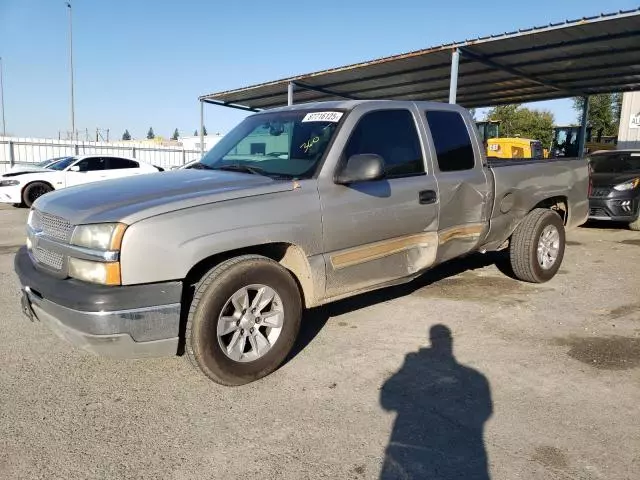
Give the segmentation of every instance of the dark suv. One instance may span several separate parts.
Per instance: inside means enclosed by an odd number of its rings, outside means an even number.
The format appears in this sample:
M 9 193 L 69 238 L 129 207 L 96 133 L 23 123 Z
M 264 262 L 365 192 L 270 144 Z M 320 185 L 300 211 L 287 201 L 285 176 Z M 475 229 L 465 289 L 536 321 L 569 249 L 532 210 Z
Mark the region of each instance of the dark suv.
M 604 151 L 591 154 L 589 158 L 590 171 L 589 218 L 595 220 L 605 220 L 626 222 L 632 230 L 640 231 L 640 150 L 631 150 Z

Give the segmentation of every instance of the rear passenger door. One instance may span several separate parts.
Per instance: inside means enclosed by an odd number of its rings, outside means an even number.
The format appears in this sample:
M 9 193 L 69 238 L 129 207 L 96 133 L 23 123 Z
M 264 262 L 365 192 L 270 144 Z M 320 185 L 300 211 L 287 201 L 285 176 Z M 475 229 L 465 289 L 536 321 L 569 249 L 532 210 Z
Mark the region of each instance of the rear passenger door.
M 377 108 L 351 112 L 347 121 L 354 122 L 348 138 L 341 137 L 336 148 L 341 154 L 333 174 L 337 172 L 350 156 L 357 154 L 378 154 L 385 162 L 386 177 L 382 180 L 343 185 L 335 184 L 333 176 L 321 177 L 318 184 L 321 202 L 323 225 L 323 238 L 326 266 L 326 297 L 336 297 L 411 275 L 430 266 L 435 259 L 437 244 L 437 187 L 434 176 L 427 167 L 425 150 L 418 133 L 420 111 L 408 108 L 382 109 Z
M 473 130 L 475 126 L 470 123 L 470 117 L 464 116 L 457 110 L 440 109 L 436 108 L 422 112 L 431 138 L 431 144 L 436 161 L 434 163 L 437 173 L 440 203 L 438 234 L 439 239 L 438 262 L 462 255 L 474 249 L 488 226 L 488 215 L 487 202 L 490 202 L 490 187 L 483 162 L 484 157 L 481 152 L 481 146 Z
M 118 157 L 106 157 L 107 163 L 107 174 L 108 178 L 117 178 L 140 174 L 141 170 L 138 162 L 129 159 Z

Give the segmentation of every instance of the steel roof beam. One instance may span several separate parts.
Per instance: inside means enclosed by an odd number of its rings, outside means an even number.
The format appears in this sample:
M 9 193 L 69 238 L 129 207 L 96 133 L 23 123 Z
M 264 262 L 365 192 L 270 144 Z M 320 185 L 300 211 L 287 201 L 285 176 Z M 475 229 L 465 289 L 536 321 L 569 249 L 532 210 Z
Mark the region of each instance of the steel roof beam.
M 219 100 L 210 99 L 202 98 L 201 100 L 202 102 L 214 105 L 231 108 L 240 110 L 254 112 L 258 112 L 262 110 L 259 109 L 233 103 L 229 103 Z
M 467 48 L 459 48 L 460 54 L 467 58 L 502 71 L 509 73 L 514 76 L 525 79 L 533 83 L 550 88 L 557 91 L 566 93 L 570 96 L 583 96 L 583 94 L 562 87 L 533 75 L 528 74 L 518 69 L 503 65 L 490 59 L 483 55 L 474 52 Z
M 299 88 L 303 89 L 317 92 L 322 93 L 326 95 L 339 97 L 352 100 L 357 100 L 357 98 L 352 95 L 344 93 L 336 92 L 322 87 L 310 85 L 299 81 L 293 81 L 289 82 Z

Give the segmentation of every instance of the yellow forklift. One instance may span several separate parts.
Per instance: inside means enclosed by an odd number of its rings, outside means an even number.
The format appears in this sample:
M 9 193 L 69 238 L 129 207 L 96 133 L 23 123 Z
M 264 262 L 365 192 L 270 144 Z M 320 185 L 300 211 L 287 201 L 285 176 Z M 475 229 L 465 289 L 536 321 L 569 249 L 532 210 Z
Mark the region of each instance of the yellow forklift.
M 540 141 L 536 140 L 517 137 L 499 137 L 500 121 L 477 121 L 476 123 L 479 133 L 485 147 L 487 157 L 504 159 L 525 158 L 532 158 L 537 159 L 548 157 Z

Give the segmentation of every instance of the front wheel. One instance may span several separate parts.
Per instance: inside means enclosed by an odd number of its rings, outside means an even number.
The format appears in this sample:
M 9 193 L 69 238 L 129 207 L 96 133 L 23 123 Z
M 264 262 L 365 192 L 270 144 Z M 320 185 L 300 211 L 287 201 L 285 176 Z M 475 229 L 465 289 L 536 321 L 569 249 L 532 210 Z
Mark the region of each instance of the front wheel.
M 553 278 L 559 269 L 562 262 L 565 248 L 565 233 L 563 221 L 556 212 L 546 209 L 533 209 L 523 220 L 513 233 L 509 248 L 510 263 L 514 274 L 520 280 L 535 283 L 543 283 Z
M 35 201 L 41 196 L 53 190 L 51 186 L 43 182 L 33 182 L 25 187 L 22 194 L 23 202 L 25 206 L 30 208 Z
M 629 222 L 629 226 L 630 230 L 636 231 L 640 231 L 640 214 L 638 218 L 638 219 L 630 223 Z
M 222 263 L 209 271 L 197 285 L 188 316 L 185 337 L 185 352 L 191 362 L 213 381 L 225 385 L 242 385 L 266 376 L 280 366 L 293 347 L 300 327 L 302 304 L 298 287 L 291 274 L 278 263 L 265 257 L 254 255 L 245 255 Z

